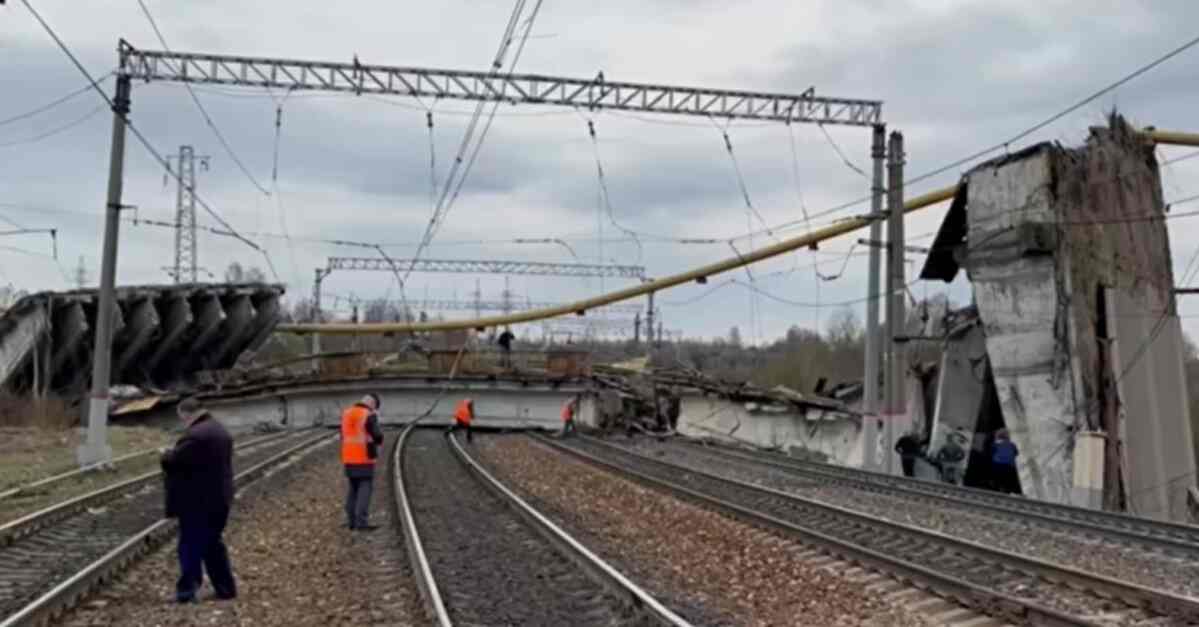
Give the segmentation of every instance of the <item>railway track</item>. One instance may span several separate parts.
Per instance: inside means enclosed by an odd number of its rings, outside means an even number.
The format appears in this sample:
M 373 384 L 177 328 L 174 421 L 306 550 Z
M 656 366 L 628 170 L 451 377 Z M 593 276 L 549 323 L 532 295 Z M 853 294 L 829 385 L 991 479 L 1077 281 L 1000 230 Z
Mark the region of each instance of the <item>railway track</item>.
M 732 514 L 755 523 L 796 535 L 805 542 L 866 568 L 884 572 L 958 603 L 1007 622 L 1036 625 L 1174 625 L 1199 621 L 1199 600 L 1114 580 L 899 523 L 892 522 L 798 496 L 670 464 L 594 440 L 577 438 L 567 444 L 539 437 L 541 441 L 645 484 Z
M 420 430 L 409 427 L 403 431 L 394 450 L 393 468 L 396 503 L 417 582 L 431 618 L 437 626 L 497 624 L 648 625 L 689 625 L 559 528 L 501 484 L 467 454 L 454 437 L 446 437 L 438 430 Z
M 102 584 L 138 557 L 154 548 L 174 532 L 176 521 L 163 518 L 163 495 L 159 472 L 148 474 L 78 497 L 30 515 L 4 526 L 0 551 L 0 627 L 49 624 L 96 586 Z M 235 451 L 235 465 L 242 469 L 235 477 L 235 484 L 240 487 L 266 474 L 294 455 L 332 437 L 325 433 L 304 432 L 258 439 L 240 444 Z
M 989 515 L 1035 523 L 1115 544 L 1130 544 L 1169 556 L 1199 561 L 1199 526 L 1175 523 L 1018 497 L 985 490 L 895 476 L 852 468 L 812 462 L 770 454 L 747 452 L 683 440 L 677 446 L 707 453 L 716 458 L 782 471 L 804 479 L 866 491 L 916 499 L 933 504 L 973 510 Z

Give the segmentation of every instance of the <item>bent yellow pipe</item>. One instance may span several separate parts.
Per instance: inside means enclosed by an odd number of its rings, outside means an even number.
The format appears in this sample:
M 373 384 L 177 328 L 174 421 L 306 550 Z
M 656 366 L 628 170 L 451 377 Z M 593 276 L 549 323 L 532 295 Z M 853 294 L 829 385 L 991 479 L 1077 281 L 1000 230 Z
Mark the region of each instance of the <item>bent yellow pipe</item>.
M 462 330 L 531 322 L 582 312 L 713 276 L 846 234 L 868 225 L 879 217 L 859 216 L 843 220 L 817 230 L 732 258 L 602 295 L 555 307 L 468 320 L 442 321 L 414 323 L 296 323 L 279 325 L 276 330 L 282 332 L 336 334 L 391 333 Z M 912 199 L 904 204 L 905 213 L 915 211 L 953 198 L 957 185 L 936 190 Z

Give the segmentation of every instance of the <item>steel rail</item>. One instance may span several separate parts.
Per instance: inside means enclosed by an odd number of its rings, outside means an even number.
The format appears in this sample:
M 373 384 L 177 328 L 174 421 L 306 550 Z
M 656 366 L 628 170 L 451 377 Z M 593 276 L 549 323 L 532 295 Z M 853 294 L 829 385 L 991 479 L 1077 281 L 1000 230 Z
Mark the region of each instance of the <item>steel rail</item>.
M 158 452 L 159 448 L 151 448 L 133 452 L 114 458 L 111 461 L 88 465 L 11 488 L 0 493 L 0 501 L 72 478 L 76 477 L 91 471 L 109 468 L 126 461 Z
M 156 549 L 176 529 L 177 520 L 163 518 L 134 535 L 125 542 L 79 571 L 0 623 L 0 627 L 21 627 L 51 625 L 63 613 L 71 608 L 94 588 L 105 583 L 142 556 Z M 237 474 L 234 479 L 235 486 L 243 488 L 299 453 L 314 450 L 335 440 L 332 435 L 324 434 L 307 439 Z
M 403 475 L 403 453 L 408 437 L 416 427 L 416 422 L 411 422 L 401 433 L 393 450 L 392 471 L 394 484 L 393 489 L 406 546 L 413 569 L 418 589 L 432 618 L 439 627 L 452 627 L 452 623 L 433 574 L 430 563 L 417 530 Z
M 162 475 L 162 470 L 154 470 L 108 486 L 68 499 L 0 525 L 0 547 L 9 546 L 21 538 L 75 514 L 87 507 L 109 501 L 138 488 Z M 234 449 L 240 452 L 260 447 L 277 441 L 294 434 L 282 433 L 259 438 L 238 444 Z
M 451 448 L 459 459 L 488 487 L 564 553 L 569 556 L 613 592 L 629 600 L 632 607 L 646 611 L 661 624 L 676 627 L 689 627 L 690 623 L 669 609 L 645 590 L 636 584 L 530 505 L 522 498 L 498 480 L 462 448 L 453 434 L 448 434 L 447 439 Z
M 1150 519 L 1124 514 L 1043 501 L 974 488 L 901 477 L 860 469 L 727 448 L 719 445 L 711 446 L 684 439 L 686 445 L 723 457 L 786 471 L 807 478 L 815 478 L 842 485 L 874 491 L 909 495 L 955 506 L 1039 521 L 1073 530 L 1084 529 L 1100 537 L 1117 538 L 1157 548 L 1165 552 L 1178 551 L 1199 558 L 1199 526 Z
M 1145 608 L 1169 616 L 1180 616 L 1193 620 L 1199 616 L 1199 600 L 1120 581 L 997 549 L 940 533 L 882 519 L 784 492 L 683 467 L 627 451 L 618 447 L 592 440 L 587 443 L 645 464 L 661 468 L 672 475 L 689 475 L 707 483 L 731 486 L 740 494 L 755 495 L 817 511 L 848 523 L 920 539 L 932 545 L 948 548 L 1048 581 L 1061 583 L 1071 588 L 1091 591 L 1099 596 L 1117 599 L 1133 608 Z M 985 614 L 1029 624 L 1096 625 L 1092 620 L 965 581 L 957 574 L 942 572 L 829 535 L 822 532 L 682 485 L 673 480 L 663 479 L 540 436 L 534 436 L 542 442 L 599 466 L 624 474 L 642 483 L 736 515 L 747 520 L 799 535 L 853 561 L 868 563 L 881 570 L 896 574 L 922 587 L 931 587 Z

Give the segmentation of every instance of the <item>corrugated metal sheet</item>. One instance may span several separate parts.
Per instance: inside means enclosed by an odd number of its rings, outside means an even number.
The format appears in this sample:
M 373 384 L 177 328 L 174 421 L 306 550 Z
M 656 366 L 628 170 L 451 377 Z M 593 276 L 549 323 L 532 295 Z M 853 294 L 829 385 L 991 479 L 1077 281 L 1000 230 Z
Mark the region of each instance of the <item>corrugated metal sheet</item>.
M 152 396 L 119 403 L 118 407 L 109 413 L 115 416 L 143 411 L 151 409 L 156 406 L 163 398 L 159 396 Z

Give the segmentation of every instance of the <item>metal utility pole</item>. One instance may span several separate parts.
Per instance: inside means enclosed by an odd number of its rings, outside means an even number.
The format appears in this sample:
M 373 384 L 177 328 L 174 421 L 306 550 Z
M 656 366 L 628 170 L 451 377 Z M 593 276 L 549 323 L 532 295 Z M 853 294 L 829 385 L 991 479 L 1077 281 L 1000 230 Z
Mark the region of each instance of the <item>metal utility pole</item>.
M 886 314 L 887 328 L 885 343 L 887 348 L 886 393 L 886 412 L 884 452 L 886 463 L 883 471 L 889 474 L 895 474 L 895 464 L 893 448 L 896 436 L 894 427 L 896 416 L 906 415 L 906 392 L 905 387 L 906 361 L 902 344 L 896 341 L 896 337 L 903 335 L 906 315 L 905 305 L 904 214 L 904 195 L 903 172 L 904 160 L 903 135 L 893 131 L 889 138 L 888 171 L 888 255 L 886 290 L 887 306 Z
M 312 317 L 315 322 L 323 322 L 322 301 L 322 283 L 325 277 L 329 274 L 328 270 L 321 268 L 315 268 L 312 300 Z M 317 356 L 321 351 L 321 342 L 320 333 L 312 333 L 311 354 Z M 320 363 L 319 359 L 313 359 L 313 372 L 319 372 Z
M 113 321 L 115 307 L 115 281 L 122 192 L 126 129 L 126 117 L 130 110 L 131 78 L 125 74 L 118 74 L 113 101 L 113 123 L 102 260 L 99 299 L 96 319 L 92 382 L 87 412 L 88 425 L 86 442 L 77 448 L 77 460 L 81 466 L 109 462 L 112 458 L 112 451 L 107 438 L 107 422 L 110 399 L 109 395 Z
M 210 156 L 196 156 L 193 146 L 183 145 L 175 158 L 178 164 L 177 189 L 177 204 L 175 224 L 175 256 L 173 268 L 173 275 L 176 283 L 196 283 L 198 279 L 198 264 L 196 202 L 196 170 L 197 160 L 203 169 L 208 170 Z M 168 157 L 167 166 L 170 173 L 170 162 L 172 157 Z
M 880 343 L 879 338 L 879 295 L 881 264 L 880 248 L 872 245 L 869 252 L 869 270 L 866 306 L 865 364 L 863 383 L 863 469 L 874 470 L 879 466 L 876 458 L 878 417 Z M 873 127 L 872 151 L 873 170 L 871 214 L 882 214 L 884 190 L 885 126 L 880 124 Z M 882 222 L 875 220 L 870 227 L 870 239 L 877 242 L 882 240 Z
M 472 293 L 474 305 L 475 315 L 476 318 L 481 317 L 481 292 L 480 281 L 476 278 L 476 286 L 474 292 Z
M 654 292 L 650 292 L 647 296 L 648 300 L 646 314 L 646 334 L 647 346 L 651 348 L 654 346 Z
M 75 279 L 76 287 L 83 290 L 87 283 L 87 270 L 84 256 L 80 254 L 76 270 Z

